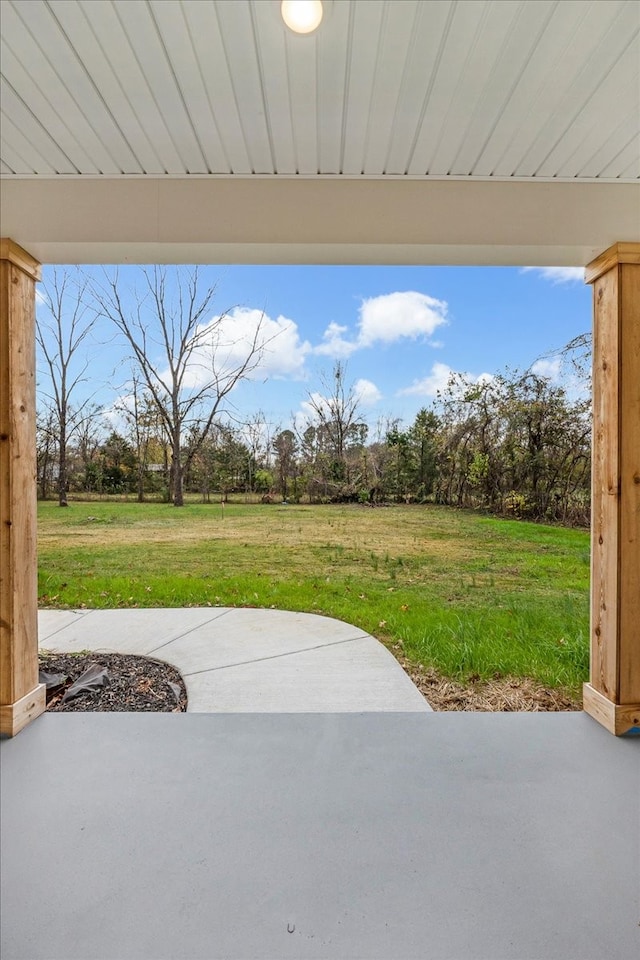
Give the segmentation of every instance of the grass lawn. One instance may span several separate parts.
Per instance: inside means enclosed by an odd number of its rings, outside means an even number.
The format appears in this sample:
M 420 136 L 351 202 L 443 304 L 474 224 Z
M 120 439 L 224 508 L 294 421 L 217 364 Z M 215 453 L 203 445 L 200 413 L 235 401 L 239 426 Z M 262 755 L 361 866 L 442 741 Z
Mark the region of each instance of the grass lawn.
M 403 653 L 409 661 L 433 667 L 446 676 L 462 680 L 507 675 L 533 678 L 550 687 L 562 687 L 575 696 L 588 676 L 588 620 L 589 534 L 583 531 L 485 517 L 435 506 L 383 507 L 226 504 L 194 504 L 177 509 L 162 503 L 73 502 L 64 510 L 51 503 L 39 503 L 39 598 L 41 606 L 102 608 L 205 605 L 271 607 L 330 615 L 357 625 Z

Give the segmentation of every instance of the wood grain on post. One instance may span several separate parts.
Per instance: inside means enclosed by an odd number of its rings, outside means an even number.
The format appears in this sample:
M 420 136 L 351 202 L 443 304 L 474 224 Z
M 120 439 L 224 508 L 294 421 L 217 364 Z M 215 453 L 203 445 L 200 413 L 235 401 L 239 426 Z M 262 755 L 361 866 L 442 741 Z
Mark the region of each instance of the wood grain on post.
M 592 536 L 591 554 L 591 661 L 590 682 L 584 687 L 584 709 L 616 735 L 640 724 L 640 243 L 625 243 L 612 246 L 586 268 L 585 277 L 593 286 L 594 320 L 593 364 Z
M 35 394 L 35 283 L 40 277 L 40 264 L 12 240 L 2 239 L 0 243 L 0 734 L 12 736 L 45 710 L 45 687 L 38 682 L 36 513 Z

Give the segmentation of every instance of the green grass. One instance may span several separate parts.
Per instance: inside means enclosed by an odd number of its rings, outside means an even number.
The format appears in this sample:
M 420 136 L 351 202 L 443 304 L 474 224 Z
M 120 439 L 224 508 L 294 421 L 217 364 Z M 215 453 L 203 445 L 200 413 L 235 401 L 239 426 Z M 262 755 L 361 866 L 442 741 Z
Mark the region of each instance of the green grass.
M 489 518 L 438 507 L 280 506 L 229 504 L 223 510 L 219 504 L 191 504 L 179 510 L 163 504 L 73 503 L 65 510 L 50 502 L 39 504 L 39 593 L 42 606 L 103 608 L 204 605 L 272 607 L 325 614 L 353 623 L 390 645 L 399 644 L 409 660 L 435 667 L 449 677 L 530 676 L 548 686 L 563 687 L 575 695 L 588 675 L 588 611 L 589 535 L 583 531 Z

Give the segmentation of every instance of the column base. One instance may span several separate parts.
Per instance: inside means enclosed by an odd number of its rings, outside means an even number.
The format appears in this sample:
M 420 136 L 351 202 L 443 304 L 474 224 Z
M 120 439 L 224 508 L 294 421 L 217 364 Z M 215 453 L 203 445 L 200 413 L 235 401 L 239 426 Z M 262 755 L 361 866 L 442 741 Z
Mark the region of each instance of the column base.
M 38 684 L 32 691 L 11 705 L 0 705 L 0 736 L 13 737 L 26 725 L 45 711 L 46 707 L 46 688 L 44 684 Z
M 589 683 L 584 683 L 583 688 L 583 710 L 601 724 L 610 732 L 617 736 L 623 734 L 634 727 L 640 727 L 640 704 L 616 704 L 608 699 L 605 695 L 597 690 Z

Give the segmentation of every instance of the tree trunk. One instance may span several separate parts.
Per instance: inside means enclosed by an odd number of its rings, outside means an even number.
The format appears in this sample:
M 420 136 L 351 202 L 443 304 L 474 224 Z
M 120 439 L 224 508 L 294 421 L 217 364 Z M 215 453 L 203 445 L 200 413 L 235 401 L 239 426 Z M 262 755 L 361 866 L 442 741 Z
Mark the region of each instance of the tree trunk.
M 48 490 L 48 483 L 49 461 L 50 460 L 48 443 L 42 455 L 40 465 L 40 500 L 47 500 Z
M 183 468 L 180 455 L 180 434 L 176 431 L 173 438 L 172 449 L 172 463 L 173 505 L 177 507 L 184 507 L 183 482 Z
M 58 489 L 59 507 L 68 507 L 67 496 L 67 478 L 66 449 L 66 418 L 61 415 L 60 422 L 59 457 Z

